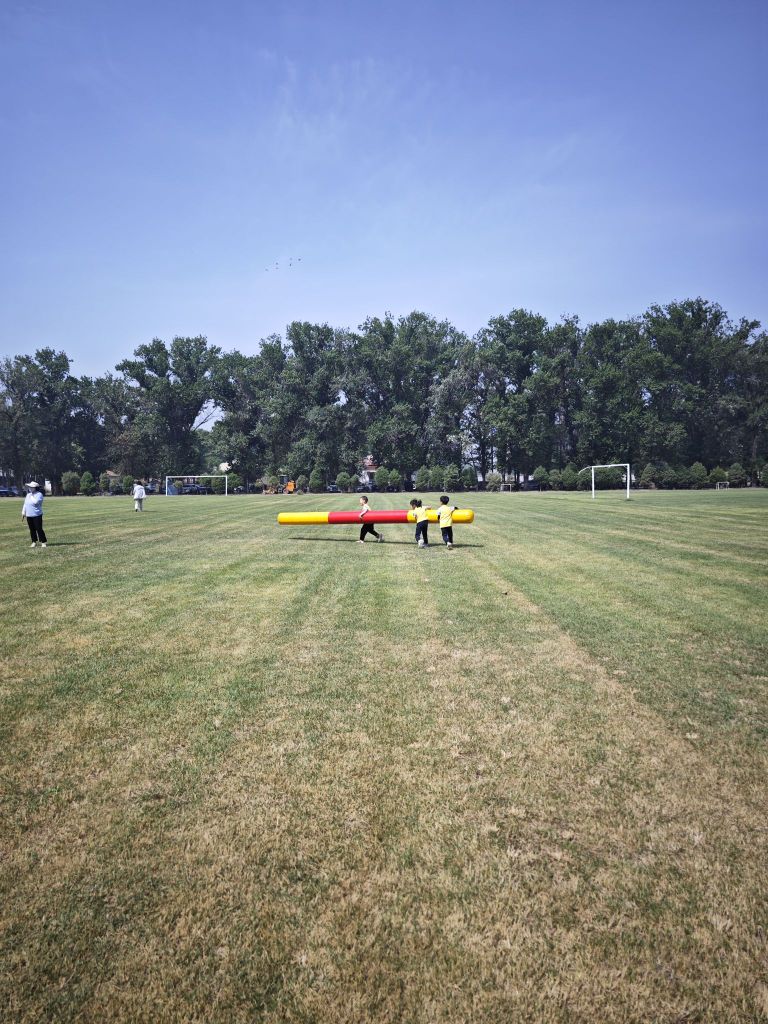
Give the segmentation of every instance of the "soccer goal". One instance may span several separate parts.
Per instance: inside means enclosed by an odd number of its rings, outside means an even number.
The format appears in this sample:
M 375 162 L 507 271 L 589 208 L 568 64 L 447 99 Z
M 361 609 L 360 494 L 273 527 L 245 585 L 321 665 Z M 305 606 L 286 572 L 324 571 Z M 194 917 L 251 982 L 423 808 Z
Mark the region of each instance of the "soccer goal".
M 595 470 L 603 468 L 624 468 L 626 477 L 626 500 L 630 500 L 630 484 L 631 480 L 630 469 L 630 464 L 604 464 L 585 467 L 579 472 L 584 472 L 588 469 L 591 469 L 591 483 L 592 499 L 595 500 Z
M 224 495 L 228 496 L 228 474 L 213 474 L 197 475 L 182 474 L 178 475 L 166 475 L 165 480 L 165 492 L 166 496 L 173 495 L 177 495 L 183 492 L 172 481 L 181 481 L 185 483 L 192 481 L 215 479 L 224 479 Z
M 729 481 L 722 481 L 716 483 L 716 490 L 727 489 L 729 488 Z

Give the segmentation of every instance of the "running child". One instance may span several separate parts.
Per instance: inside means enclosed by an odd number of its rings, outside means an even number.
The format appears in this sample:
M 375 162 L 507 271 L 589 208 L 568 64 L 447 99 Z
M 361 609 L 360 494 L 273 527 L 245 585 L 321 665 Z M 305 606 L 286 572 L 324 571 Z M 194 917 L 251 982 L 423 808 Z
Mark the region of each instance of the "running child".
M 410 504 L 411 508 L 415 515 L 416 519 L 416 530 L 415 537 L 419 547 L 424 547 L 429 546 L 428 537 L 428 527 L 429 523 L 427 511 L 429 507 L 423 507 L 420 499 L 411 499 Z
M 371 523 L 367 523 L 363 522 L 360 533 L 359 539 L 359 543 L 364 543 L 366 535 L 371 534 L 375 537 L 378 542 L 382 542 L 383 538 L 382 534 L 376 531 Z M 360 501 L 361 509 L 359 517 L 363 521 L 365 514 L 371 511 L 368 502 L 369 500 L 367 496 L 360 496 Z
M 453 548 L 453 533 L 452 529 L 453 521 L 453 515 L 458 507 L 449 505 L 449 496 L 443 494 L 440 498 L 441 503 L 438 512 L 439 523 L 443 542 L 449 550 Z

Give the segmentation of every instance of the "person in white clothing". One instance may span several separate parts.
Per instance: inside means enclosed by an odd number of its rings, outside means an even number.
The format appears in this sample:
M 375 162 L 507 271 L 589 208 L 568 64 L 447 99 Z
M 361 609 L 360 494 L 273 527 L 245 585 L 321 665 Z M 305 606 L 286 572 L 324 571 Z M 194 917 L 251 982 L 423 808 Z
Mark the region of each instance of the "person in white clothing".
M 31 481 L 26 485 L 29 489 L 24 501 L 22 512 L 22 520 L 26 520 L 30 532 L 31 546 L 34 549 L 38 540 L 43 548 L 47 548 L 47 539 L 43 527 L 43 514 L 42 510 L 43 496 L 36 481 Z
M 134 510 L 138 512 L 143 511 L 143 501 L 146 496 L 145 488 L 139 480 L 134 480 L 134 484 L 132 494 L 134 501 Z

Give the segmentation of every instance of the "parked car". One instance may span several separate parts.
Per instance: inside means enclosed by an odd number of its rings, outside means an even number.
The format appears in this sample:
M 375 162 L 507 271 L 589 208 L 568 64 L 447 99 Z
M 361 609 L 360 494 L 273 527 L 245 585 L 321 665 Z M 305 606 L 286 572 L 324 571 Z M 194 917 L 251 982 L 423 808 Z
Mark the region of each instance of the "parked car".
M 181 494 L 195 494 L 197 495 L 210 493 L 208 488 L 202 485 L 193 483 L 184 485 L 181 490 Z
M 335 484 L 329 484 L 326 488 L 327 493 L 339 493 L 339 487 Z
M 13 491 L 9 488 L 5 487 L 0 487 L 0 497 L 14 497 Z

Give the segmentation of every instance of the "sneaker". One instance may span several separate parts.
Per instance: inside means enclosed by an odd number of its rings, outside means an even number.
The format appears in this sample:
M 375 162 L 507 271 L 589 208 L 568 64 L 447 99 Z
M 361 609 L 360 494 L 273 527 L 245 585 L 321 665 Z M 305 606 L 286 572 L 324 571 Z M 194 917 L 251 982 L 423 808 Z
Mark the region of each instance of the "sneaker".
M 448 544 L 447 542 L 447 547 L 450 551 L 453 547 L 453 544 L 449 542 Z
M 378 540 L 377 538 L 378 543 L 380 543 L 384 541 L 383 535 L 381 534 L 379 534 Z
M 30 546 L 31 548 L 35 548 L 36 547 L 36 543 L 34 542 L 32 542 Z
M 47 548 L 47 543 L 45 542 L 44 541 L 41 545 L 42 548 Z
M 360 539 L 358 541 L 359 544 L 364 544 L 364 540 Z
M 420 539 L 418 542 L 418 546 L 419 548 L 423 548 L 425 545 L 424 541 Z

